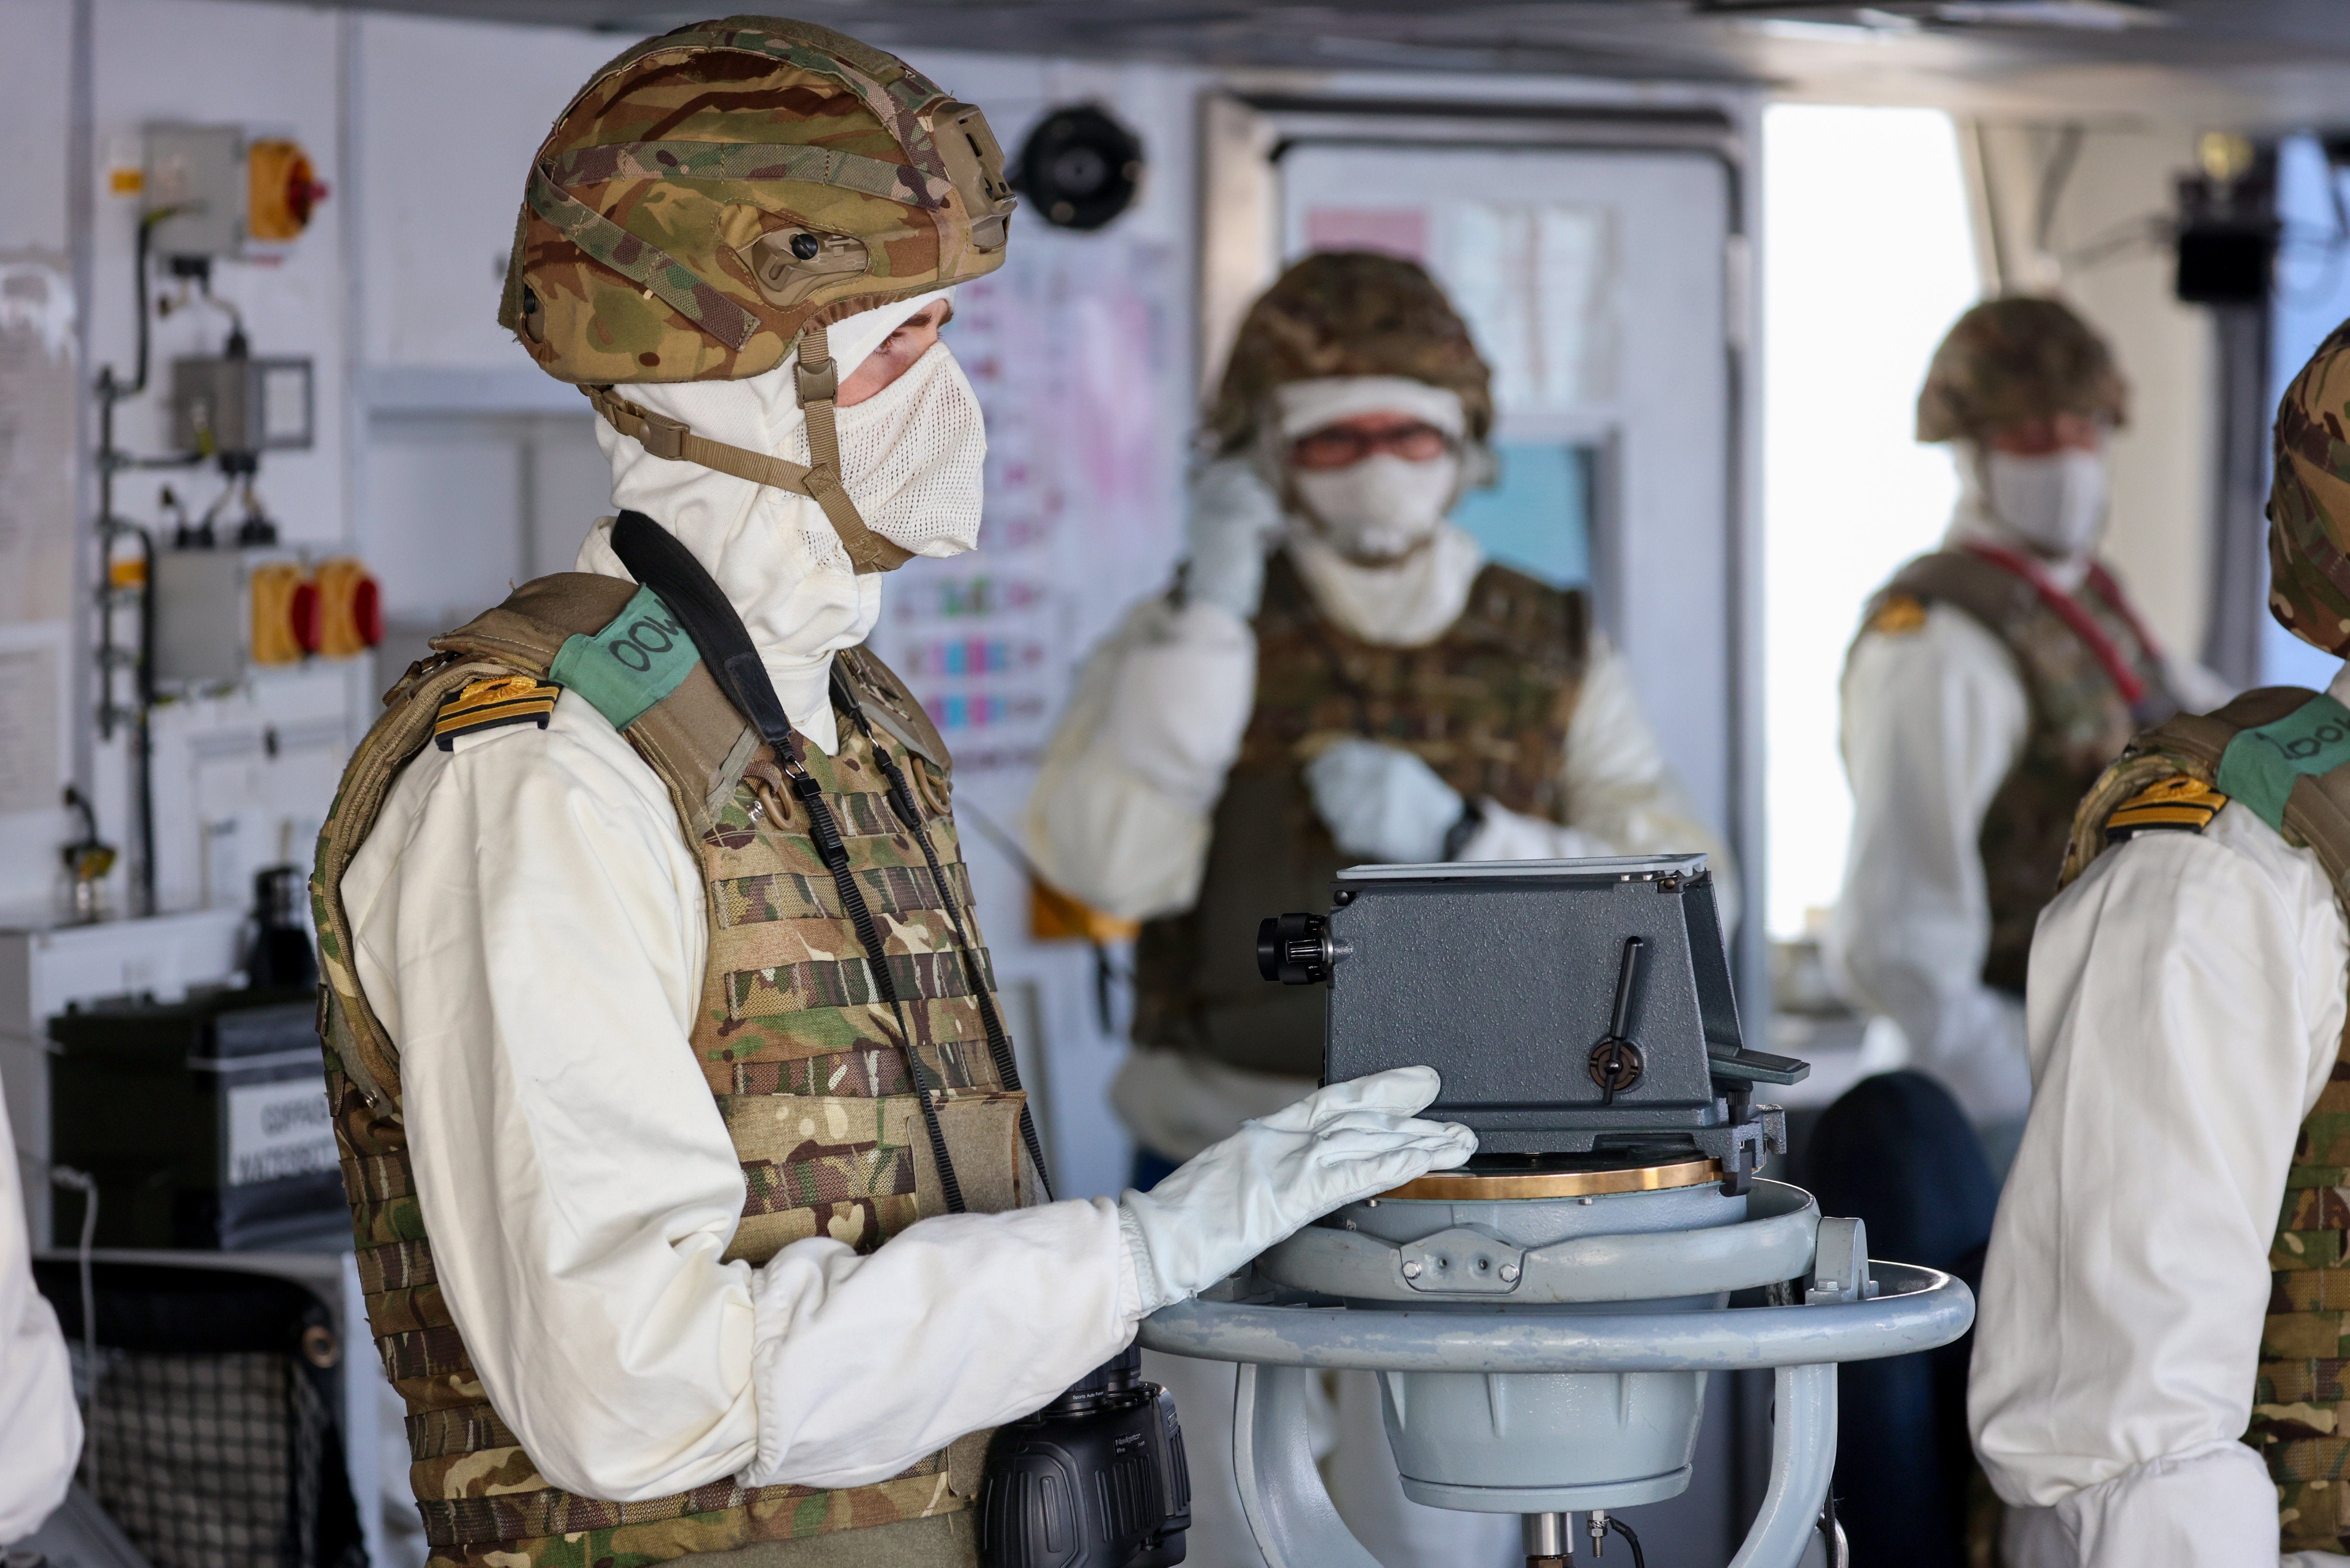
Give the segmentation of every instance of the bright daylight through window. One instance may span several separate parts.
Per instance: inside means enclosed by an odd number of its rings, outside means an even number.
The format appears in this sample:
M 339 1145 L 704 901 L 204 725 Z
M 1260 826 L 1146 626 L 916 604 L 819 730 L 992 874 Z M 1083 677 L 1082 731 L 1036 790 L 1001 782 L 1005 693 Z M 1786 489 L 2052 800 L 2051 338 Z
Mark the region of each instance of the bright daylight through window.
M 1765 384 L 1764 460 L 1769 930 L 1775 939 L 1800 935 L 1837 897 L 1852 811 L 1837 749 L 1839 672 L 1866 597 L 1905 559 L 1933 545 L 1948 523 L 1957 487 L 1948 455 L 1912 440 L 1915 396 L 1935 343 L 1979 292 L 1959 148 L 1949 117 L 1933 110 L 1781 105 L 1765 114 L 1763 203 Z

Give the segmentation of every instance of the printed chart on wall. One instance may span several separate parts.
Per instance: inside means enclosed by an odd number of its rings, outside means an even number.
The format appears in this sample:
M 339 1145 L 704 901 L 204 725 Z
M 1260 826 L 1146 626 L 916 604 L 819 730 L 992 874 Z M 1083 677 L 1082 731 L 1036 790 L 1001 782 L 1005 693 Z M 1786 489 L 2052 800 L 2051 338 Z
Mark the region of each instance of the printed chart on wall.
M 0 250 L 0 622 L 56 621 L 70 615 L 78 383 L 75 302 L 66 260 L 58 252 Z
M 1164 303 L 1172 262 L 1160 244 L 1031 237 L 1030 250 L 994 275 L 961 287 L 947 337 L 983 406 L 989 443 L 984 522 L 978 553 L 947 561 L 914 560 L 889 580 L 875 645 L 930 711 L 954 754 L 958 775 L 1005 775 L 1035 767 L 1066 697 L 1070 670 L 1127 606 L 1159 581 L 1171 540 L 1181 447 L 1167 431 L 1185 430 L 1188 410 L 1167 405 L 1180 341 Z
M 59 704 L 60 662 L 57 649 L 47 647 L 0 648 L 0 815 L 40 809 L 56 805 L 61 767 Z

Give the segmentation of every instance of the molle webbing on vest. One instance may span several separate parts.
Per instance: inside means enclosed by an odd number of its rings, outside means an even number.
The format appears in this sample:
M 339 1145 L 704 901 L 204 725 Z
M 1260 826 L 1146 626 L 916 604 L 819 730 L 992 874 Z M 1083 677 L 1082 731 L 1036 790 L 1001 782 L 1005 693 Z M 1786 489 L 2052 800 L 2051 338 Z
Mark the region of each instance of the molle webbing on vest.
M 1969 551 L 1952 549 L 1918 557 L 1902 567 L 1872 601 L 1866 625 L 1898 598 L 1950 605 L 1993 634 L 2013 659 L 2031 704 L 2030 725 L 2023 746 L 1985 812 L 1978 839 L 1992 928 L 1981 977 L 1985 983 L 2020 995 L 2037 915 L 2055 892 L 2075 806 L 2139 726 L 2175 711 L 2157 652 L 2139 638 L 2134 619 L 2101 572 L 2092 574 L 2072 598 L 2143 684 L 2145 694 L 2133 708 L 2095 651 L 2026 577 Z
M 1302 766 L 1335 739 L 1360 735 L 1411 750 L 1466 797 L 1492 799 L 1514 812 L 1565 822 L 1565 745 L 1589 651 L 1586 600 L 1495 564 L 1479 573 L 1461 618 L 1434 643 L 1413 649 L 1385 648 L 1353 638 L 1322 615 L 1284 553 L 1269 560 L 1263 602 L 1254 627 L 1258 648 L 1255 705 L 1212 818 L 1207 864 L 1193 909 L 1146 923 L 1137 943 L 1137 1043 L 1198 1053 L 1247 1071 L 1312 1079 L 1321 1073 L 1324 998 L 1319 989 L 1265 986 L 1254 969 L 1253 932 L 1265 914 L 1326 905 L 1334 874 L 1347 864 L 1309 800 Z
M 2282 1550 L 2350 1552 L 2350 1037 L 2342 1054 L 2295 1138 L 2270 1256 L 2271 1284 L 2246 1443 L 2262 1453 L 2279 1492 Z M 2345 908 L 2350 908 L 2350 767 L 2344 767 L 2350 713 L 2330 698 L 2291 687 L 2249 691 L 2210 715 L 2177 717 L 2139 735 L 2084 801 L 2074 825 L 2064 880 L 2077 877 L 2113 842 L 2107 827 L 2124 805 L 2170 781 L 2185 779 L 2220 789 L 2316 857 Z M 2259 1049 L 2262 1042 L 2220 1040 L 2214 1049 Z
M 664 784 L 704 876 L 710 952 L 690 1045 L 726 1124 L 743 1170 L 747 1199 L 726 1259 L 763 1262 L 793 1240 L 828 1235 L 866 1251 L 943 1205 L 901 1036 L 778 764 L 699 662 L 659 671 L 666 691 L 622 730 Z M 983 1433 L 874 1485 L 831 1490 L 787 1485 L 746 1490 L 728 1481 L 628 1504 L 572 1494 L 547 1484 L 490 1404 L 444 1301 L 413 1186 L 389 1041 L 372 1095 L 347 1067 L 381 1031 L 347 961 L 328 971 L 328 1086 L 372 1327 L 389 1375 L 409 1406 L 413 1480 L 436 1568 L 588 1568 L 603 1562 L 643 1563 L 961 1511 L 975 1493 Z M 923 1066 L 944 1089 L 938 1113 L 969 1207 L 989 1212 L 1030 1199 L 1017 1128 L 1024 1096 L 1003 1091 L 993 1071 L 977 997 L 994 984 L 951 815 L 944 746 L 892 675 L 861 650 L 841 657 L 846 697 L 899 746 L 909 791 L 941 861 L 936 875 L 892 808 L 873 745 L 847 722 L 835 756 L 808 748 L 804 764 L 839 828 L 859 894 L 887 934 L 885 958 Z M 360 748 L 323 834 L 315 890 L 323 949 L 331 931 L 348 950 L 339 884 L 400 768 L 425 743 L 442 695 L 487 673 L 544 677 L 554 665 L 606 657 L 617 639 L 654 656 L 668 631 L 659 601 L 620 579 L 568 574 L 525 584 L 506 603 L 446 637 L 389 699 L 390 710 Z M 608 711 L 628 711 L 643 691 L 622 680 L 598 689 Z M 948 912 L 958 912 L 973 946 L 955 942 Z

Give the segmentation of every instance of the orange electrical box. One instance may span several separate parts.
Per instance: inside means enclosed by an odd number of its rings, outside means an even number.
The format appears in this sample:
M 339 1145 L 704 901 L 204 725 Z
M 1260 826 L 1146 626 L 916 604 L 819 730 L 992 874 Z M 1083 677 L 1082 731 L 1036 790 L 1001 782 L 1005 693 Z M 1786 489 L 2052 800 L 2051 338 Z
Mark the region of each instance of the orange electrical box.
M 313 163 L 299 145 L 288 140 L 266 139 L 252 141 L 247 153 L 248 213 L 247 234 L 252 240 L 273 243 L 288 242 L 297 237 L 307 226 L 317 205 L 327 198 L 329 187 L 317 179 Z
M 316 651 L 326 658 L 350 657 L 375 646 L 383 639 L 379 585 L 361 562 L 348 556 L 324 561 L 317 569 L 317 628 Z
M 253 664 L 267 666 L 298 663 L 316 645 L 316 591 L 306 570 L 297 563 L 280 560 L 254 565 L 248 578 L 251 622 L 249 657 Z

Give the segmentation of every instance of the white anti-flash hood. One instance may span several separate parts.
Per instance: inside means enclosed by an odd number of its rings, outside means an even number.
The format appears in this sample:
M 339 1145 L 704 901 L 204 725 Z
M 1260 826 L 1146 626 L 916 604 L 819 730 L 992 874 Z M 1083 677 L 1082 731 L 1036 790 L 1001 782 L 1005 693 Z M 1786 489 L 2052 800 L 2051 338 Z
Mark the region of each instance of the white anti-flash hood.
M 863 643 L 880 614 L 879 576 L 858 575 L 831 524 L 815 500 L 681 461 L 659 459 L 599 419 L 595 432 L 612 470 L 612 507 L 643 513 L 682 541 L 714 578 L 745 624 L 794 728 L 829 755 L 839 744 L 827 687 L 834 652 Z M 767 372 L 743 380 L 632 385 L 624 389 L 629 400 L 654 413 L 683 421 L 705 438 L 802 463 L 809 462 L 806 428 L 795 390 L 796 355 Z M 846 317 L 829 327 L 827 341 L 842 382 L 906 319 L 952 291 L 941 290 Z M 598 520 L 580 549 L 574 569 L 623 578 L 631 576 L 610 547 L 608 517 Z

